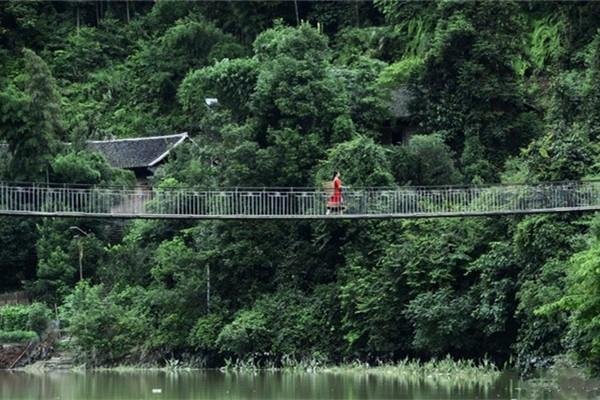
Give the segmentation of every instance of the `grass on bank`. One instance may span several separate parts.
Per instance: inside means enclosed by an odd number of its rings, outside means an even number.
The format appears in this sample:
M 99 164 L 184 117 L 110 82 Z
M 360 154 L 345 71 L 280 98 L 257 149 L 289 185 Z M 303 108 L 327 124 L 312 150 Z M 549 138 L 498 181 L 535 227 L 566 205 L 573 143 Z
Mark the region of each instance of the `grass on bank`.
M 328 363 L 324 358 L 316 357 L 298 359 L 291 356 L 284 356 L 277 362 L 257 356 L 250 356 L 245 358 L 225 360 L 225 365 L 219 369 L 224 372 L 241 373 L 272 372 L 294 372 L 317 373 L 377 375 L 383 376 L 416 379 L 441 379 L 445 378 L 462 381 L 482 381 L 493 380 L 499 376 L 501 372 L 496 365 L 486 359 L 479 362 L 471 360 L 455 360 L 448 356 L 441 359 L 434 359 L 427 361 L 406 358 L 397 362 L 386 362 L 380 361 L 372 364 L 360 361 L 335 365 Z M 80 365 L 79 370 L 110 371 L 120 372 L 143 371 L 155 371 L 180 372 L 206 369 L 206 359 L 200 357 L 185 362 L 175 359 L 167 359 L 162 366 L 149 364 L 125 365 L 120 365 L 109 367 L 100 367 L 86 368 L 85 362 Z
M 448 356 L 442 359 L 435 359 L 424 361 L 406 358 L 397 362 L 378 362 L 374 364 L 357 361 L 351 363 L 338 365 L 329 365 L 317 359 L 299 360 L 283 357 L 280 368 L 271 362 L 260 363 L 253 358 L 234 361 L 226 360 L 226 365 L 220 370 L 229 371 L 257 371 L 261 370 L 280 371 L 295 371 L 341 373 L 363 373 L 407 377 L 452 377 L 452 379 L 479 380 L 485 377 L 496 378 L 501 372 L 493 363 L 485 359 L 480 362 L 476 362 L 472 360 L 454 360 Z

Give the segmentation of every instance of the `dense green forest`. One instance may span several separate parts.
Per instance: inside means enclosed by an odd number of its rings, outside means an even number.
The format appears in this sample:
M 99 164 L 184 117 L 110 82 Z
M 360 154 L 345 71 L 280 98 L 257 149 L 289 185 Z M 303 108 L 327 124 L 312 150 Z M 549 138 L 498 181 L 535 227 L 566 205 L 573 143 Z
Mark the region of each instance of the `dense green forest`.
M 154 174 L 152 184 L 177 187 L 314 186 L 340 169 L 345 186 L 523 183 L 595 178 L 600 164 L 600 2 L 409 2 L 377 0 L 370 2 L 101 2 L 0 2 L 0 139 L 8 144 L 11 156 L 0 160 L 2 180 L 127 185 L 133 181 L 132 173 L 111 168 L 100 155 L 87 152 L 81 144 L 88 139 L 148 136 L 188 131 L 194 144 L 183 146 Z M 573 213 L 557 215 L 373 221 L 258 221 L 252 222 L 132 221 L 0 218 L 0 291 L 26 290 L 33 299 L 58 312 L 81 356 L 91 364 L 148 363 L 173 359 L 219 366 L 227 359 L 314 360 L 321 362 L 367 361 L 452 356 L 512 363 L 523 368 L 545 365 L 555 356 L 569 354 L 584 365 L 600 371 L 600 217 Z M 400 117 L 392 112 L 398 89 L 406 95 L 407 108 Z M 218 98 L 218 107 L 206 107 L 205 98 Z M 74 225 L 91 234 L 84 236 L 68 228 Z M 81 254 L 84 280 L 78 279 Z

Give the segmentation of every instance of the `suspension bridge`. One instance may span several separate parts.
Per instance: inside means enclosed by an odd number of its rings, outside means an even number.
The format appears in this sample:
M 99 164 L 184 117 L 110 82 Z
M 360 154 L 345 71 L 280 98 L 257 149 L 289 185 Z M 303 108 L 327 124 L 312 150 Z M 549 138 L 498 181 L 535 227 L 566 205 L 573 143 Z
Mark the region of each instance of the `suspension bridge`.
M 311 188 L 255 188 L 197 189 L 133 187 L 105 187 L 74 185 L 0 183 L 0 215 L 52 217 L 133 218 L 158 219 L 230 219 L 237 220 L 260 219 L 367 219 L 482 216 L 590 211 L 600 211 L 600 182 L 590 181 L 570 181 L 527 185 L 470 186 L 464 187 L 400 187 L 350 188 L 343 191 L 343 204 L 338 208 L 328 210 L 328 200 L 331 194 L 328 190 Z

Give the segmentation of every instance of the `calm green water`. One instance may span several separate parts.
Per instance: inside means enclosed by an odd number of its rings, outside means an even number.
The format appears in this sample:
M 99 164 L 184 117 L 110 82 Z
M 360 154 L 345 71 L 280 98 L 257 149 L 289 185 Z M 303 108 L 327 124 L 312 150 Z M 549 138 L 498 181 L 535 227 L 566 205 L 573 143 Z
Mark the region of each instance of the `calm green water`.
M 258 373 L 229 373 L 211 370 L 172 373 L 162 371 L 126 372 L 61 372 L 35 373 L 0 371 L 0 400 L 41 399 L 157 399 L 368 399 L 515 399 L 536 398 L 553 399 L 600 398 L 600 391 L 597 384 L 574 375 L 566 375 L 524 383 L 511 373 L 503 373 L 499 378 L 484 382 L 461 383 L 451 378 L 398 379 L 398 377 L 357 372 L 339 373 L 262 372 Z M 161 393 L 153 393 L 153 389 L 161 389 Z

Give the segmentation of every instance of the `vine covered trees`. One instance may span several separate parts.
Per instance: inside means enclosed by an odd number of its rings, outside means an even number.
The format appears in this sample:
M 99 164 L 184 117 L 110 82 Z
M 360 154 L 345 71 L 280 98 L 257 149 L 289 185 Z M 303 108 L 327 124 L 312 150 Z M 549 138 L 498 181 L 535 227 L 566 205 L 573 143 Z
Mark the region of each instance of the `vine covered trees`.
M 0 138 L 8 146 L 1 146 L 0 175 L 4 179 L 42 182 L 133 185 L 133 173 L 112 168 L 102 156 L 85 151 L 84 140 L 146 136 L 187 131 L 192 140 L 174 150 L 149 180 L 157 187 L 321 186 L 337 169 L 349 187 L 538 182 L 585 179 L 598 175 L 599 22 L 595 3 L 417 2 L 378 0 L 372 3 L 299 2 L 297 14 L 293 3 L 109 2 L 0 2 Z M 172 357 L 206 360 L 209 365 L 221 365 L 226 358 L 264 357 L 274 361 L 308 358 L 321 362 L 451 356 L 511 361 L 524 368 L 547 363 L 557 354 L 574 353 L 579 361 L 598 369 L 600 364 L 597 336 L 597 220 L 592 215 L 575 215 L 396 221 L 255 221 L 249 222 L 139 221 L 127 222 L 0 219 L 0 290 L 26 289 L 34 299 L 58 306 L 79 350 L 91 363 L 156 362 Z M 89 234 L 76 236 L 72 224 Z M 78 281 L 80 256 L 84 280 Z

